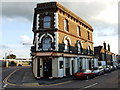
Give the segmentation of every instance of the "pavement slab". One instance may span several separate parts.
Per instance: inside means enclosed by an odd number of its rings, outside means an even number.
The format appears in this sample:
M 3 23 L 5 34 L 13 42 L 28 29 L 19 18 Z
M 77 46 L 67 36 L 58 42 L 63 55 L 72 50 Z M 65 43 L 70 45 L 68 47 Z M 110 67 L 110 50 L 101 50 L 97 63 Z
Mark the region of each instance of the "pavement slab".
M 34 78 L 31 67 L 24 67 L 26 68 L 22 68 L 16 72 L 12 75 L 10 77 L 8 80 L 8 82 L 13 83 L 18 85 L 22 84 L 23 85 L 31 84 L 34 85 L 32 84 L 39 85 L 48 85 L 60 83 L 65 82 L 72 80 L 72 77 L 68 77 L 56 79 L 54 79 L 42 78 L 38 80 Z

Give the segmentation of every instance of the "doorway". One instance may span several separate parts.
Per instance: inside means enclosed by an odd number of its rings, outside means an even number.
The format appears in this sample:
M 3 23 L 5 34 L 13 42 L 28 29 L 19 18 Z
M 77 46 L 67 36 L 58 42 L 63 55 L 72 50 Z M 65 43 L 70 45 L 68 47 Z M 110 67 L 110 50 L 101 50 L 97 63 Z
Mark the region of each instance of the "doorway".
M 91 71 L 92 68 L 92 64 L 90 59 L 89 61 L 89 68 Z
M 74 60 L 72 60 L 72 76 L 74 73 Z
M 44 58 L 43 61 L 43 74 L 45 78 L 52 77 L 52 59 L 50 58 Z

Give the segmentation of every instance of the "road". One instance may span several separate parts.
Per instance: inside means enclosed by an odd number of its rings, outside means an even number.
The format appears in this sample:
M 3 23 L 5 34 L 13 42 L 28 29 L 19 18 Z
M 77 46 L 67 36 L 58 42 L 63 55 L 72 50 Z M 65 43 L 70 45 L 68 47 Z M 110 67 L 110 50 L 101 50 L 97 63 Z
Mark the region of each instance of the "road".
M 8 84 L 4 83 L 5 79 L 15 71 L 19 70 L 20 69 L 24 67 L 22 67 L 12 66 L 7 68 L 3 67 L 2 70 L 2 82 L 3 80 L 2 86 L 3 88 L 7 87 Z
M 25 77 L 24 76 L 26 72 L 27 72 L 29 68 L 27 67 L 13 67 L 9 68 L 6 69 L 5 67 L 3 70 L 3 80 L 7 79 L 5 78 L 9 76 L 10 76 L 9 78 L 13 76 L 17 75 L 17 78 L 15 80 L 19 82 L 20 82 L 21 79 L 21 83 L 17 84 L 12 84 L 14 85 L 7 83 L 8 84 L 3 83 L 3 87 L 6 88 L 75 88 L 80 89 L 95 88 L 117 88 L 119 87 L 118 83 L 119 79 L 119 74 L 120 70 L 117 70 L 110 73 L 105 73 L 105 74 L 94 78 L 89 80 L 73 80 L 72 78 L 65 82 L 58 83 L 49 85 L 39 85 L 39 84 L 35 82 L 36 83 L 30 83 L 25 85 L 22 83 L 23 79 L 27 78 Z M 33 82 L 36 80 L 32 79 L 34 80 Z

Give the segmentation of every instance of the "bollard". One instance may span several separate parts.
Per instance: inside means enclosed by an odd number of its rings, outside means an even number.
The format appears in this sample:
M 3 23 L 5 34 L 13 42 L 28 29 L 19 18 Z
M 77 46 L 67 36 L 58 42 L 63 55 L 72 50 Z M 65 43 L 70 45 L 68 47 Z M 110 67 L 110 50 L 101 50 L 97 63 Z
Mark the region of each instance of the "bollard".
M 16 66 L 19 66 L 19 61 L 17 61 L 16 64 Z
M 10 61 L 6 60 L 6 67 L 8 67 L 8 62 Z

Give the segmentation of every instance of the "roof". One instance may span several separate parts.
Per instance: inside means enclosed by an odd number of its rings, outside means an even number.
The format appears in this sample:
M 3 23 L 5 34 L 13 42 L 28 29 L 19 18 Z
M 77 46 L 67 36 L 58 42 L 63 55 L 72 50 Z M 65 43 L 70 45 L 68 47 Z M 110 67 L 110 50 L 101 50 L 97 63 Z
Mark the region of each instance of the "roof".
M 96 46 L 98 47 L 94 47 L 94 52 L 95 54 L 100 53 L 100 52 L 102 48 L 102 46 Z
M 46 2 L 44 3 L 39 3 L 37 4 L 37 8 L 45 8 L 43 9 L 48 8 L 59 8 L 60 9 L 71 16 L 76 19 L 87 27 L 91 30 L 93 31 L 93 30 L 92 26 L 85 21 L 81 18 L 66 8 L 59 3 L 57 2 Z
M 115 54 L 109 51 L 104 49 L 103 46 L 98 46 L 94 47 L 94 50 L 95 54 L 101 53 L 105 53 L 106 51 L 106 53 L 111 55 L 115 55 Z

